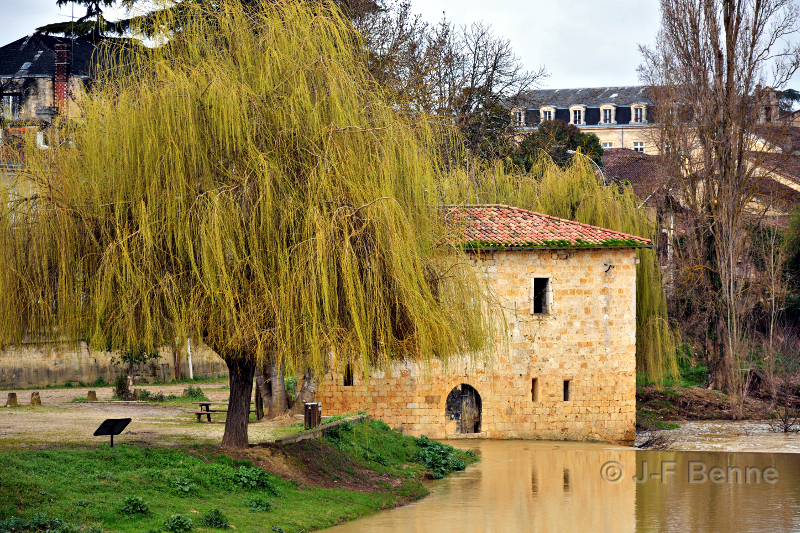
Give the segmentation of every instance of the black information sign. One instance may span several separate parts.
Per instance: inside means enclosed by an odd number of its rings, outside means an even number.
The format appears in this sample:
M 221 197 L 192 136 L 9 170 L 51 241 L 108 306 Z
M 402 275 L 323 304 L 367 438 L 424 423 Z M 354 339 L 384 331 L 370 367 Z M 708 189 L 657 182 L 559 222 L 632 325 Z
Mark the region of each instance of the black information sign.
M 108 419 L 103 422 L 94 433 L 94 436 L 110 436 L 111 440 L 111 447 L 113 447 L 113 436 L 121 433 L 127 426 L 131 422 L 132 418 L 126 418 L 122 419 Z

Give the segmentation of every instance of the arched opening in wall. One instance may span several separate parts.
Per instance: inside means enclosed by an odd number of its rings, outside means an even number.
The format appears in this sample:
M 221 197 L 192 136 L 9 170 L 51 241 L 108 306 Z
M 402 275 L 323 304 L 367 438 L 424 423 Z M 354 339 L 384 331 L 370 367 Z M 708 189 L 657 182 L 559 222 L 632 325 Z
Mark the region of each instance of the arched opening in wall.
M 481 399 L 476 389 L 467 384 L 462 384 L 455 387 L 449 394 L 446 401 L 446 416 L 451 420 L 456 420 L 457 433 L 480 433 L 481 429 Z

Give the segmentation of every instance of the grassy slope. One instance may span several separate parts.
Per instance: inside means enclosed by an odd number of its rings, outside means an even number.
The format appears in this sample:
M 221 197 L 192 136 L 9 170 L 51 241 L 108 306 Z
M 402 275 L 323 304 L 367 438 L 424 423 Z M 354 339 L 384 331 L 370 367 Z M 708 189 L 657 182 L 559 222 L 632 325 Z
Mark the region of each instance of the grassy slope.
M 266 445 L 244 453 L 252 457 L 281 455 L 287 467 L 296 471 L 303 482 L 271 476 L 280 494 L 276 496 L 263 489 L 249 490 L 236 484 L 234 475 L 239 467 L 253 465 L 252 461 L 228 457 L 215 447 L 149 448 L 122 445 L 114 448 L 33 450 L 4 453 L 0 479 L 0 521 L 14 516 L 28 518 L 40 512 L 79 524 L 100 526 L 104 530 L 136 532 L 162 528 L 169 515 L 180 514 L 190 517 L 197 527 L 201 514 L 218 507 L 236 528 L 243 531 L 269 531 L 276 526 L 288 532 L 318 529 L 422 497 L 428 492 L 418 480 L 430 476 L 423 462 L 412 459 L 419 450 L 418 440 L 392 431 L 379 420 L 344 429 L 332 438 L 281 447 Z M 149 512 L 141 516 L 124 515 L 121 511 L 124 498 L 137 495 L 149 504 Z M 263 497 L 272 503 L 273 509 L 267 512 L 252 512 L 245 501 Z M 467 464 L 475 458 L 461 452 L 454 452 Z M 347 489 L 336 488 L 339 483 Z

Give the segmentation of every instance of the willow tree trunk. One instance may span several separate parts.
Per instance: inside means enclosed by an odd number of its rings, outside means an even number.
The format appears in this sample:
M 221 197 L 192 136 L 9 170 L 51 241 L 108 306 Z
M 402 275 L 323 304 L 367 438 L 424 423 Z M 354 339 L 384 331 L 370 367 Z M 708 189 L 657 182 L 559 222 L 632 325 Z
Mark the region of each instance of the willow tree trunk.
M 304 412 L 304 404 L 307 403 L 313 402 L 319 387 L 319 381 L 315 379 L 311 371 L 307 371 L 304 377 L 304 380 L 302 386 L 298 392 L 296 402 L 291 410 L 292 414 L 300 414 Z
M 271 402 L 269 408 L 269 417 L 274 418 L 283 415 L 286 411 L 287 408 L 286 393 L 283 370 L 275 365 L 270 365 L 271 381 Z
M 222 443 L 222 447 L 233 448 L 249 448 L 248 431 L 248 424 L 255 369 L 255 363 L 242 358 L 237 358 L 226 362 L 229 370 L 230 392 L 228 410 Z
M 262 370 L 260 367 L 256 369 L 255 376 L 255 384 L 256 388 L 255 393 L 255 406 L 257 419 L 260 420 L 264 418 L 264 400 L 265 378 Z

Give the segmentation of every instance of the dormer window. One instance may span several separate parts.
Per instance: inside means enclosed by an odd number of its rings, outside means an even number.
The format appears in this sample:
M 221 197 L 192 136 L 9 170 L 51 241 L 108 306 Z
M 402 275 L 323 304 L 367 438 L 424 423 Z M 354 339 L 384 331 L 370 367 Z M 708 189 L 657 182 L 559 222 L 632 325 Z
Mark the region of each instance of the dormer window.
M 575 126 L 585 125 L 585 106 L 570 106 L 570 114 L 571 120 L 570 124 L 577 125 Z
M 555 109 L 549 106 L 545 106 L 540 109 L 540 118 L 542 122 L 547 121 L 553 120 L 555 115 Z
M 643 104 L 632 105 L 632 118 L 631 123 L 638 124 L 646 123 L 646 108 Z
M 514 108 L 512 112 L 515 127 L 523 127 L 525 124 L 525 113 L 524 109 L 518 108 Z
M 616 124 L 616 106 L 613 104 L 605 104 L 600 106 L 601 114 L 600 124 Z

